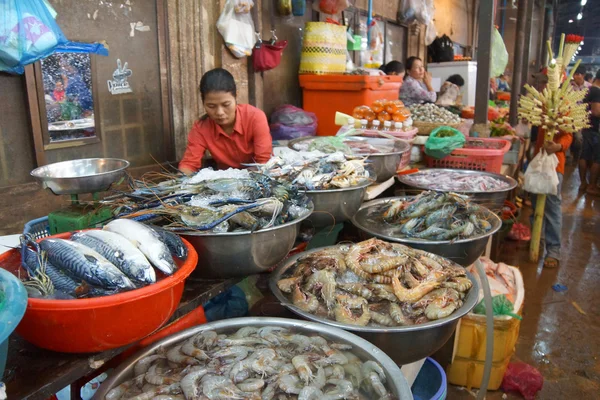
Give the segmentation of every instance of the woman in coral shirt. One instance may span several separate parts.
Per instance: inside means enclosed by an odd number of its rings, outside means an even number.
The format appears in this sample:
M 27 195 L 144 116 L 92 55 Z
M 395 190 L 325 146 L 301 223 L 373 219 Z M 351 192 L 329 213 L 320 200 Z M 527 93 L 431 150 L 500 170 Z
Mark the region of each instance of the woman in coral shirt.
M 206 114 L 195 123 L 188 136 L 188 144 L 182 160 L 179 164 L 179 169 L 186 174 L 192 174 L 202 167 L 202 158 L 206 150 L 210 152 L 220 169 L 231 168 L 240 168 L 242 163 L 265 163 L 270 158 L 272 151 L 272 142 L 269 126 L 265 113 L 250 105 L 236 103 L 236 86 L 233 76 L 226 70 L 218 68 L 205 73 L 200 82 L 200 92 Z

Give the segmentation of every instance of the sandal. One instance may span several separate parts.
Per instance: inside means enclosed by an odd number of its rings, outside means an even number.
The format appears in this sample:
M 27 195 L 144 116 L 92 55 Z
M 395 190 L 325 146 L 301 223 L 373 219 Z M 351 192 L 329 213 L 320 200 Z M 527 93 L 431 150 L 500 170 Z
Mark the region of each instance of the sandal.
M 558 260 L 555 258 L 551 257 L 547 257 L 544 261 L 544 262 L 543 266 L 546 268 L 555 268 L 559 267 L 559 260 Z

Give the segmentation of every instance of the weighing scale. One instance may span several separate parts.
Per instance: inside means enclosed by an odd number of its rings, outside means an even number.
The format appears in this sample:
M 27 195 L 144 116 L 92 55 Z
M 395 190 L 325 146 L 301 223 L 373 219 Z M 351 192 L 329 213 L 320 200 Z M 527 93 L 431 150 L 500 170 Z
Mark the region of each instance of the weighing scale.
M 110 158 L 93 158 L 60 162 L 40 167 L 32 171 L 31 175 L 42 183 L 43 188 L 48 188 L 54 195 L 69 195 L 71 202 L 69 206 L 48 214 L 48 221 L 50 234 L 54 234 L 102 226 L 107 221 L 113 217 L 113 213 L 109 207 L 99 205 L 99 193 L 107 190 L 115 183 L 120 183 L 125 175 L 125 171 L 129 164 L 126 160 Z M 79 200 L 79 194 L 92 194 L 93 204 L 82 204 Z

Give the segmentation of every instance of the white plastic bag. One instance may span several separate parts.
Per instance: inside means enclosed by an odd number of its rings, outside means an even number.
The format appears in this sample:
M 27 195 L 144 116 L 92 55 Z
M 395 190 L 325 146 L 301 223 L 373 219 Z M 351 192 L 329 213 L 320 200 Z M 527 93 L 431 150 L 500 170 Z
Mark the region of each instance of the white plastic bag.
M 558 195 L 557 191 L 559 182 L 558 176 L 556 172 L 556 168 L 558 164 L 558 160 L 555 154 L 549 155 L 542 149 L 534 158 L 529 165 L 524 175 L 524 190 L 528 191 L 528 192 L 537 194 Z
M 235 57 L 240 58 L 251 55 L 255 44 L 253 19 L 250 12 L 244 12 L 236 13 L 236 5 L 239 10 L 239 0 L 227 0 L 222 12 L 217 22 L 217 29 L 222 36 L 226 45 Z M 249 0 L 244 3 L 251 3 L 250 8 L 253 6 L 252 0 Z

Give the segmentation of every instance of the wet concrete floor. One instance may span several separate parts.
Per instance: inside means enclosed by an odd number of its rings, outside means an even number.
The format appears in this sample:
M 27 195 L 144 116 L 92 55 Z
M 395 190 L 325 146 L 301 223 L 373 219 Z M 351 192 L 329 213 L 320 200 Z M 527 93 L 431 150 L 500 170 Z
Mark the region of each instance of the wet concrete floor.
M 498 260 L 519 267 L 523 275 L 526 292 L 522 323 L 513 361 L 521 361 L 536 367 L 544 377 L 544 385 L 536 399 L 600 399 L 600 197 L 578 194 L 579 178 L 576 171 L 571 168 L 566 171 L 563 190 L 563 218 L 561 264 L 560 269 L 544 269 L 541 261 L 537 265 L 529 261 L 529 244 L 506 241 Z M 473 394 L 449 384 L 448 399 L 474 399 Z M 502 391 L 488 392 L 487 399 L 520 399 L 520 395 L 510 394 L 504 398 Z M 554 291 L 551 286 L 557 283 L 567 286 L 569 290 L 559 293 Z M 528 208 L 524 210 L 522 221 L 532 211 Z

